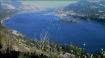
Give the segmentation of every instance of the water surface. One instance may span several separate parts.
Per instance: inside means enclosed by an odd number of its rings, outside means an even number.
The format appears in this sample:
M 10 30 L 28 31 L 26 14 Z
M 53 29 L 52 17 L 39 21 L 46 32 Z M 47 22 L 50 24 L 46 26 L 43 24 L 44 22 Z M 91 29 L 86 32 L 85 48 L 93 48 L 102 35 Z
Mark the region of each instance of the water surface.
M 95 52 L 100 50 L 100 48 L 104 48 L 105 50 L 105 25 L 98 23 L 94 22 L 80 21 L 81 22 L 77 24 L 62 22 L 63 21 L 59 21 L 59 17 L 52 15 L 50 15 L 46 14 L 50 12 L 44 11 L 42 12 L 32 13 L 16 14 L 10 18 L 9 19 L 9 20 L 4 21 L 3 25 L 4 24 L 7 27 L 11 29 L 16 30 L 25 35 L 26 38 L 32 38 L 33 40 L 35 33 L 36 35 L 36 37 L 39 38 L 39 36 L 43 29 L 44 30 L 48 30 L 50 34 L 51 38 L 50 36 L 50 40 L 54 42 L 54 43 L 61 44 L 70 44 L 72 41 L 72 43 L 81 47 L 83 47 L 83 43 L 86 43 L 86 51 L 89 52 Z M 74 19 L 76 18 L 70 17 L 70 19 Z

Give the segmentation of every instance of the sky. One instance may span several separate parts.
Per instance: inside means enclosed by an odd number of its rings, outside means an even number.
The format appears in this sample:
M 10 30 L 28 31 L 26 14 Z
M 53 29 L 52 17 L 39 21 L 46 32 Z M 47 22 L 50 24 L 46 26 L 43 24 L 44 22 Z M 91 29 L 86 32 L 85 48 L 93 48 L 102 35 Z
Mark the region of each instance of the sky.
M 61 6 L 66 6 L 72 3 L 76 3 L 78 1 L 22 1 L 20 2 L 25 2 L 25 3 L 38 5 L 46 8 L 53 8 Z

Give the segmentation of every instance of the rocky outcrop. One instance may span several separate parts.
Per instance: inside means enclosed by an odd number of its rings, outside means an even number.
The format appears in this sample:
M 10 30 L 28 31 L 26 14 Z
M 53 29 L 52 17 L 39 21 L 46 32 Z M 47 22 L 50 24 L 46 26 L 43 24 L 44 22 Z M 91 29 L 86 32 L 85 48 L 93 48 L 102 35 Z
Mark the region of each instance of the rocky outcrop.
M 62 58 L 75 58 L 77 57 L 73 54 L 67 53 L 68 52 L 61 54 L 57 57 Z

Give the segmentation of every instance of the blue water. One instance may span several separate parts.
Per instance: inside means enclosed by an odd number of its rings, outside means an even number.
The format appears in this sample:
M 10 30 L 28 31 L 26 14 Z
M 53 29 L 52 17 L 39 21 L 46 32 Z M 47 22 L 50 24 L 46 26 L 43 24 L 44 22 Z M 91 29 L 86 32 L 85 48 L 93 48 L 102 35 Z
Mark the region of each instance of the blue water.
M 81 19 L 80 23 L 76 24 L 63 22 L 61 21 L 59 21 L 59 17 L 51 15 L 42 15 L 45 14 L 50 13 L 46 11 L 47 12 L 28 13 L 20 14 L 16 14 L 10 18 L 9 19 L 9 20 L 4 21 L 3 25 L 4 24 L 7 27 L 11 29 L 16 30 L 25 35 L 26 38 L 30 38 L 33 39 L 35 34 L 36 34 L 36 37 L 39 38 L 39 36 L 42 31 L 42 30 L 46 30 L 49 31 L 51 37 L 50 38 L 51 41 L 58 44 L 70 44 L 72 42 L 74 44 L 80 46 L 78 47 L 83 47 L 83 43 L 86 43 L 86 52 L 90 52 L 93 53 L 100 50 L 100 48 L 104 48 L 105 50 L 105 25 L 99 23 L 93 22 L 82 21 Z M 70 17 L 71 19 L 75 19 L 76 18 Z

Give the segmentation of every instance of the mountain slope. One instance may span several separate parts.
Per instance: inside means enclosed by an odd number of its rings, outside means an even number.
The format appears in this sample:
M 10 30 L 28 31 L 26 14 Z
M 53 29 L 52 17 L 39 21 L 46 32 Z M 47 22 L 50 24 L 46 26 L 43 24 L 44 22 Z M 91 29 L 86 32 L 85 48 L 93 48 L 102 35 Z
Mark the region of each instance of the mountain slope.
M 14 1 L 15 2 L 11 1 L 13 2 L 1 2 L 1 8 L 4 9 L 9 9 L 22 10 L 35 10 L 39 11 L 44 10 L 44 8 L 40 6 L 36 5 L 31 5 L 26 3 Z
M 83 1 L 79 1 L 79 2 L 71 4 L 65 7 L 61 10 L 61 9 L 55 11 L 56 13 L 57 15 L 57 13 L 64 14 L 67 16 L 71 16 L 83 19 L 85 20 L 94 21 L 105 23 L 105 1 L 101 2 L 95 2 Z

